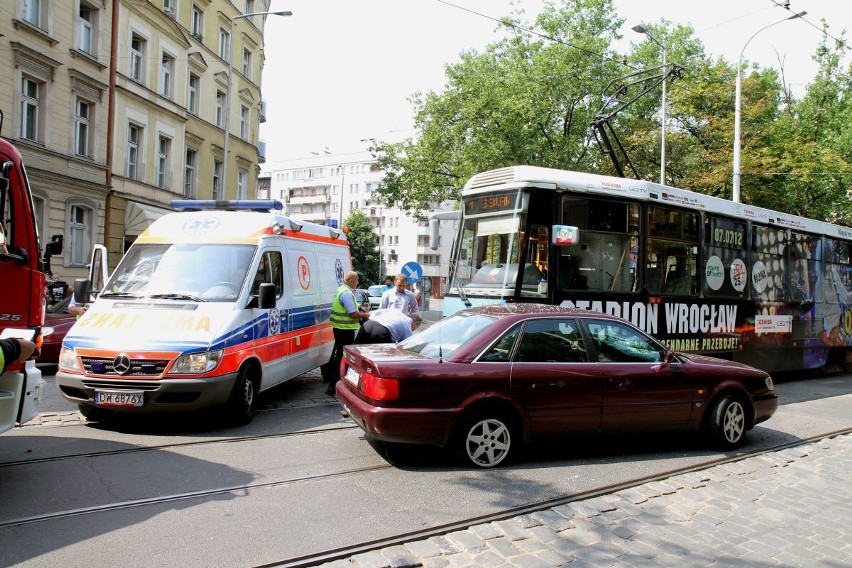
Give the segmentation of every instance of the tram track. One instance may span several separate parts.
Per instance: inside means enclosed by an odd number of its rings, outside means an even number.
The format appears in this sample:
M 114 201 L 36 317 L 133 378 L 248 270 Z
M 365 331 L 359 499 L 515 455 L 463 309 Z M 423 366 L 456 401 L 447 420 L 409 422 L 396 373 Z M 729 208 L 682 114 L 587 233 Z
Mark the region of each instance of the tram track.
M 107 456 L 138 453 L 163 450 L 219 444 L 247 442 L 271 439 L 313 435 L 330 432 L 357 429 L 358 425 L 352 424 L 281 433 L 241 436 L 182 442 L 99 451 L 85 452 L 11 461 L 0 462 L 0 469 L 11 467 L 63 461 L 68 460 L 94 458 Z
M 365 542 L 302 556 L 256 565 L 251 568 L 304 568 L 338 560 L 388 547 L 426 539 L 456 531 L 464 530 L 474 526 L 507 519 L 548 509 L 569 503 L 602 496 L 681 474 L 699 471 L 723 464 L 737 462 L 750 458 L 808 444 L 820 440 L 852 433 L 852 428 L 845 428 L 827 433 L 823 433 L 791 442 L 779 444 L 731 457 L 723 457 L 692 466 L 677 468 L 647 476 L 608 485 L 586 491 L 571 493 L 546 500 L 510 508 L 488 514 L 418 530 L 406 532 Z

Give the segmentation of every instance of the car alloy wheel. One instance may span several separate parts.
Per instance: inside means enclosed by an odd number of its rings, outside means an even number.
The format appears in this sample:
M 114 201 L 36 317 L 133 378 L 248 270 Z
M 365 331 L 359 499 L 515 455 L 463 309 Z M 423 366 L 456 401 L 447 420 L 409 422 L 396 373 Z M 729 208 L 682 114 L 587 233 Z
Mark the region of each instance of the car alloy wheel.
M 466 431 L 464 442 L 466 454 L 471 463 L 478 467 L 487 468 L 497 466 L 509 456 L 512 448 L 512 435 L 509 427 L 503 420 L 496 418 L 482 418 L 472 423 Z
M 746 411 L 741 401 L 730 394 L 720 399 L 713 408 L 710 416 L 712 421 L 711 434 L 723 449 L 731 449 L 739 447 L 744 441 L 746 430 Z

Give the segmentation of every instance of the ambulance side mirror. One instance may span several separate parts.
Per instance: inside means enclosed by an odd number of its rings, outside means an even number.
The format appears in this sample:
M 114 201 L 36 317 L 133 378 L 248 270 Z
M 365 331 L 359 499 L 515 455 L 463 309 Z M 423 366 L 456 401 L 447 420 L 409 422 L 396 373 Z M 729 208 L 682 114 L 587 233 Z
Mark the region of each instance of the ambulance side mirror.
M 275 285 L 271 283 L 261 283 L 259 287 L 259 294 L 258 307 L 261 309 L 270 309 L 276 307 L 276 292 Z

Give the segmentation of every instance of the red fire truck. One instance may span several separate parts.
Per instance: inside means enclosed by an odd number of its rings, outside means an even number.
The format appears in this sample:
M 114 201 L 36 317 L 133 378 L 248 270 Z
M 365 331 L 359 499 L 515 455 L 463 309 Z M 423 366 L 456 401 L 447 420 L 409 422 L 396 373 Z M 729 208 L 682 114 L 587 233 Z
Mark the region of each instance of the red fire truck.
M 40 344 L 45 312 L 45 297 L 46 275 L 43 270 L 36 220 L 31 192 L 21 155 L 12 144 L 0 137 L 0 337 L 18 337 L 32 340 Z M 44 386 L 41 374 L 32 359 L 24 363 L 11 362 L 0 376 L 0 433 L 36 417 L 39 400 Z M 2 112 L 0 112 L 0 131 L 2 128 Z

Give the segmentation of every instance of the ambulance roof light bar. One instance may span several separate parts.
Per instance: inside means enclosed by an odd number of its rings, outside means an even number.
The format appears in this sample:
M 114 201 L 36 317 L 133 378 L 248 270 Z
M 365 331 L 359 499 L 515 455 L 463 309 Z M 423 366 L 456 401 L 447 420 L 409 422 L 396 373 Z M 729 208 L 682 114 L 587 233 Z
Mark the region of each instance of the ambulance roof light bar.
M 180 211 L 200 211 L 209 210 L 232 211 L 244 211 L 267 212 L 271 210 L 284 210 L 284 204 L 279 200 L 172 200 L 170 204 L 173 209 Z

